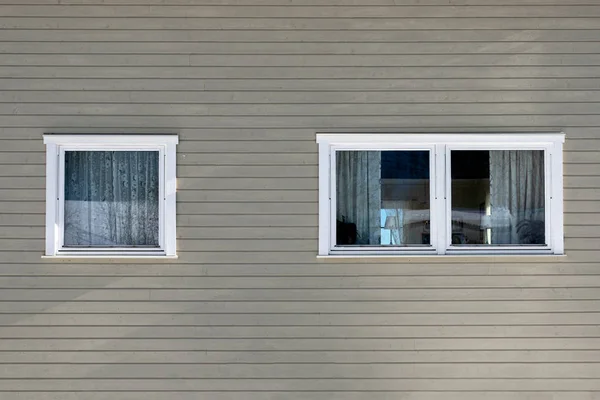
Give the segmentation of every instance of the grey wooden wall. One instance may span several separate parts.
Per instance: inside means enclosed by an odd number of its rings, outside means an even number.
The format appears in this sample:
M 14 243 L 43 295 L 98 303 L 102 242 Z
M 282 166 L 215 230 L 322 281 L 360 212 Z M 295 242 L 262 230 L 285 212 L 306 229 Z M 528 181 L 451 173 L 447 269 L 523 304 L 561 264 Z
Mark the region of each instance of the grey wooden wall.
M 190 399 L 397 400 L 599 400 L 600 396 L 600 0 L 0 0 L 0 399 L 5 400 L 177 400 Z M 317 161 L 315 132 L 522 132 L 562 130 L 567 134 L 565 162 L 566 257 L 401 259 L 317 261 Z M 44 226 L 44 132 L 79 133 L 179 133 L 178 247 L 178 261 L 42 261 Z

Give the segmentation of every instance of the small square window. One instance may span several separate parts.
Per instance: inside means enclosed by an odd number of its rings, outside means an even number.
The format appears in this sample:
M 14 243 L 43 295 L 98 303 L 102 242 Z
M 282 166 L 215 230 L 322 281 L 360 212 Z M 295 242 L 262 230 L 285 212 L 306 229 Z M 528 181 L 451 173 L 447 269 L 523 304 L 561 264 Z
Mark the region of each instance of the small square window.
M 408 135 L 386 134 L 319 134 L 319 255 L 327 255 L 504 254 L 563 254 L 562 179 L 562 152 L 563 134 L 486 134 Z
M 47 149 L 47 197 L 46 256 L 175 256 L 175 194 L 176 190 L 175 151 L 178 136 L 138 135 L 43 135 Z

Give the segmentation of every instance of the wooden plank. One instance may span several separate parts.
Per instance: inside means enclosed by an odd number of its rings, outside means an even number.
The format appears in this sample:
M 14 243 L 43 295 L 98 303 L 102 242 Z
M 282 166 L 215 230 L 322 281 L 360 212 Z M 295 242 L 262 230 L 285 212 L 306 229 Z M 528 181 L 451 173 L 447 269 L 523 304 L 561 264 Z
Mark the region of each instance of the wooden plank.
M 471 288 L 479 289 L 490 288 L 505 289 L 520 288 L 594 288 L 600 286 L 600 275 L 529 275 L 519 276 L 485 275 L 469 276 L 464 274 L 457 276 L 402 276 L 321 276 L 284 276 L 245 276 L 241 277 L 231 276 L 220 277 L 202 276 L 174 276 L 172 271 L 167 277 L 153 276 L 110 277 L 106 276 L 46 276 L 0 277 L 0 288 L 14 290 L 18 288 L 31 289 L 106 289 L 213 289 L 308 289 L 361 289 L 367 291 L 373 289 L 396 289 L 401 290 Z M 196 243 L 213 244 L 218 241 L 203 240 Z M 244 241 L 235 241 L 236 245 Z
M 72 130 L 84 125 L 95 125 L 102 126 L 104 130 L 120 131 L 124 129 L 132 130 L 136 128 L 143 130 L 147 127 L 172 132 L 175 126 L 181 126 L 190 129 L 197 127 L 218 129 L 225 128 L 261 128 L 265 129 L 276 128 L 311 128 L 316 131 L 352 129 L 366 131 L 370 129 L 387 129 L 391 126 L 428 126 L 430 130 L 446 129 L 450 126 L 462 125 L 466 129 L 485 126 L 488 131 L 500 131 L 510 120 L 511 126 L 518 126 L 527 129 L 537 129 L 541 126 L 549 127 L 564 126 L 593 126 L 600 125 L 600 118 L 596 115 L 563 115 L 557 112 L 553 115 L 510 115 L 471 115 L 467 116 L 445 115 L 389 116 L 279 116 L 266 118 L 265 116 L 140 116 L 105 116 L 93 115 L 83 116 L 79 115 L 61 116 L 50 115 L 36 116 L 7 115 L 2 118 L 8 127 L 29 127 L 36 129 L 46 126 L 56 126 L 55 131 Z
M 324 303 L 328 313 L 339 313 L 351 315 L 393 313 L 405 314 L 418 313 L 449 313 L 453 314 L 476 313 L 496 314 L 511 313 L 555 313 L 600 312 L 600 300 L 582 300 L 524 301 L 518 300 L 484 301 L 470 300 L 457 302 L 441 301 L 415 301 L 399 302 L 395 301 L 379 302 L 366 302 L 362 301 L 350 302 L 315 302 L 307 300 L 303 301 L 281 301 L 275 302 L 253 301 L 238 302 L 225 300 L 204 302 L 192 301 L 127 301 L 123 300 L 103 301 L 28 301 L 0 302 L 0 313 L 11 314 L 3 318 L 14 318 L 13 323 L 32 316 L 20 314 L 88 314 L 93 315 L 104 314 L 119 315 L 144 314 L 153 315 L 157 318 L 168 318 L 169 315 L 197 313 L 214 315 L 235 313 L 242 314 L 273 313 L 278 314 L 290 314 L 323 313 Z M 553 346 L 541 349 L 554 349 Z
M 599 42 L 515 42 L 484 42 L 474 43 L 458 42 L 449 47 L 447 43 L 426 42 L 422 43 L 382 43 L 342 42 L 338 43 L 308 42 L 285 43 L 207 42 L 49 42 L 42 43 L 30 42 L 0 42 L 0 52 L 19 54 L 101 54 L 105 53 L 118 54 L 190 54 L 194 55 L 207 54 L 228 54 L 263 55 L 268 54 L 295 55 L 309 54 L 342 55 L 356 55 L 443 54 L 458 58 L 463 54 L 475 54 L 479 53 L 494 54 L 579 54 L 584 53 L 597 54 L 600 47 Z M 195 20 L 206 26 L 211 25 L 211 18 Z M 372 19 L 371 24 L 380 23 L 384 26 L 385 22 Z M 289 24 L 293 19 L 284 18 L 283 24 Z M 163 22 L 167 21 L 180 22 L 174 19 L 157 19 Z M 237 23 L 248 24 L 248 21 L 236 19 Z M 221 20 L 218 26 L 224 26 L 227 20 Z M 394 23 L 395 19 L 387 19 L 388 23 Z M 585 19 L 577 18 L 581 23 L 585 23 Z M 262 20 L 258 19 L 254 22 L 260 25 Z M 110 20 L 113 24 L 119 18 Z M 185 26 L 185 19 L 180 23 Z M 87 19 L 90 24 L 94 20 Z M 329 26 L 334 27 L 330 21 Z M 596 20 L 596 26 L 600 25 Z
M 482 42 L 517 41 L 568 42 L 597 41 L 598 35 L 597 30 L 578 29 L 574 30 L 531 29 L 515 30 L 506 29 L 486 30 L 395 30 L 370 31 L 366 30 L 348 30 L 344 31 L 326 30 L 286 30 L 254 30 L 250 27 L 246 30 L 223 30 L 219 31 L 209 30 L 137 30 L 134 25 L 128 29 L 117 30 L 57 29 L 30 30 L 14 29 L 4 29 L 3 34 L 4 41 L 63 42 L 226 42 L 428 42 L 432 41 L 453 42 Z
M 317 8 L 306 6 L 297 6 L 292 9 L 285 6 L 276 6 L 254 7 L 241 5 L 234 7 L 165 5 L 160 7 L 95 5 L 82 6 L 75 4 L 67 7 L 55 7 L 43 5 L 6 5 L 2 7 L 2 12 L 5 17 L 69 17 L 73 18 L 94 16 L 95 17 L 129 18 L 134 17 L 191 18 L 311 18 L 315 19 L 330 18 L 412 18 L 484 18 L 489 17 L 502 18 L 509 17 L 522 18 L 551 17 L 570 18 L 600 16 L 600 7 L 591 5 L 571 7 L 507 6 L 485 6 L 433 7 L 411 6 L 398 7 L 390 6 L 362 6 L 346 7 L 322 6 Z
M 238 179 L 243 178 L 311 178 L 316 184 L 316 178 L 318 173 L 318 169 L 316 165 L 299 165 L 265 166 L 260 165 L 232 166 L 208 165 L 204 166 L 188 165 L 179 166 L 177 170 L 178 177 L 183 178 L 234 178 Z M 228 143 L 231 147 L 231 152 L 243 152 L 244 145 L 248 145 L 248 150 L 255 149 L 262 145 L 263 150 L 275 153 L 279 153 L 280 149 L 284 153 L 307 150 L 317 144 L 310 142 L 304 142 L 293 144 L 288 146 L 287 142 L 259 143 L 250 144 L 242 141 L 238 143 Z M 189 145 L 190 151 L 194 150 L 208 152 L 212 149 L 215 152 L 226 151 L 227 146 L 227 142 L 196 142 Z
M 596 176 L 598 173 L 598 164 L 594 163 L 574 164 L 565 164 L 563 169 L 565 175 L 580 176 Z M 599 153 L 596 150 L 595 154 Z
M 182 147 L 177 159 L 179 166 L 208 165 L 241 165 L 250 167 L 257 165 L 274 165 L 278 166 L 287 165 L 301 166 L 306 165 L 317 165 L 318 158 L 316 153 L 287 153 L 283 154 L 279 153 L 216 153 L 187 153 Z
M 90 278 L 111 276 L 117 279 L 124 277 L 178 277 L 286 277 L 291 279 L 295 277 L 331 277 L 353 279 L 359 277 L 450 276 L 511 276 L 517 283 L 522 276 L 536 276 L 540 278 L 547 276 L 594 276 L 599 275 L 596 262 L 565 263 L 548 257 L 536 262 L 524 262 L 504 261 L 497 256 L 494 260 L 486 260 L 458 262 L 451 258 L 441 258 L 441 261 L 432 262 L 427 259 L 413 259 L 404 263 L 403 258 L 378 260 L 350 259 L 334 263 L 330 262 L 324 263 L 314 259 L 306 263 L 279 263 L 269 264 L 248 262 L 243 264 L 206 263 L 200 262 L 180 264 L 171 262 L 166 270 L 162 260 L 129 260 L 125 263 L 121 260 L 96 260 L 92 263 L 88 260 L 73 261 L 66 263 L 52 263 L 52 267 L 40 260 L 34 264 L 4 263 L 0 276 L 11 277 L 64 276 L 70 277 L 85 276 Z
M 397 4 L 390 0 L 295 0 L 293 4 L 304 6 L 365 6 L 369 5 L 384 6 L 410 6 L 419 5 L 423 6 L 432 5 L 440 6 L 465 5 L 497 5 L 499 1 L 489 0 L 456 0 L 454 3 L 450 4 L 443 0 L 403 0 L 402 4 Z M 270 6 L 280 6 L 290 4 L 285 0 L 170 0 L 169 5 L 224 5 L 233 6 L 237 5 Z M 60 3 L 65 5 L 76 4 L 102 5 L 106 4 L 123 5 L 164 5 L 164 0 L 61 0 Z M 517 2 L 509 1 L 503 2 L 509 5 L 556 5 L 560 6 L 565 4 L 560 0 L 525 0 Z M 22 0 L 18 4 L 58 4 L 58 0 Z M 580 5 L 591 5 L 598 4 L 593 0 L 578 0 L 575 6 Z M 0 4 L 15 4 L 14 0 L 0 0 Z
M 290 214 L 247 215 L 242 213 L 239 214 L 235 213 L 220 215 L 209 214 L 205 215 L 179 215 L 177 219 L 178 226 L 183 227 L 274 227 L 317 227 L 317 214 L 296 214 L 291 212 Z M 0 224 L 4 221 L 0 214 Z M 36 221 L 39 219 L 36 215 Z
M 98 79 L 89 78 L 85 79 L 58 79 L 44 78 L 36 79 L 33 86 L 31 79 L 0 78 L 0 83 L 5 90 L 17 91 L 28 90 L 65 91 L 97 90 L 176 91 L 300 91 L 306 92 L 323 91 L 389 91 L 391 87 L 396 91 L 413 90 L 462 91 L 485 90 L 489 91 L 506 90 L 519 90 L 526 87 L 530 90 L 596 90 L 600 88 L 600 79 L 592 78 L 575 79 L 571 78 L 555 79 L 543 78 L 527 79 L 504 78 L 492 79 L 433 79 L 419 80 L 397 79 L 377 79 L 343 80 L 338 79 L 318 80 L 275 79 L 251 80 L 212 79 L 208 80 L 192 79 Z M 91 128 L 83 125 L 78 128 L 92 131 L 106 128 L 102 126 Z M 444 128 L 465 129 L 469 127 L 456 124 Z M 150 126 L 143 128 L 147 131 L 155 132 L 160 128 Z M 423 129 L 424 126 L 408 125 L 401 128 L 411 127 Z M 145 126 L 138 124 L 137 129 Z M 539 124 L 538 128 L 542 126 L 553 126 Z M 69 126 L 59 125 L 63 129 Z M 565 125 L 570 128 L 577 125 Z M 252 129 L 247 125 L 244 129 Z M 518 124 L 512 126 L 527 126 Z M 227 128 L 226 124 L 220 128 Z M 124 125 L 121 129 L 128 129 Z
M 327 338 L 350 339 L 355 338 L 380 339 L 393 338 L 470 338 L 474 339 L 501 338 L 508 337 L 517 338 L 556 337 L 586 340 L 586 338 L 597 339 L 597 326 L 571 326 L 427 326 L 411 327 L 407 326 L 363 327 L 320 326 L 316 327 L 302 326 L 285 327 L 237 326 L 233 327 L 167 326 L 134 327 L 108 326 L 50 326 L 36 329 L 29 326 L 4 326 L 0 331 L 0 339 L 7 340 L 18 338 L 24 340 L 63 339 L 76 339 L 80 338 L 93 339 L 99 338 L 117 340 L 122 337 L 129 339 L 164 339 L 177 340 L 181 338 L 198 339 L 221 339 L 228 341 L 235 339 L 270 338 L 278 339 Z M 0 364 L 0 378 L 21 376 L 22 372 L 7 371 L 8 366 Z M 31 375 L 35 374 L 35 366 L 29 366 L 32 370 Z
M 107 66 L 86 68 L 79 66 L 0 66 L 0 78 L 21 78 L 40 79 L 59 78 L 120 79 L 129 78 L 150 79 L 154 78 L 167 79 L 291 79 L 295 77 L 299 79 L 484 79 L 562 78 L 595 78 L 600 70 L 598 66 L 510 66 L 406 66 L 401 68 L 386 66 L 365 66 L 323 67 L 319 66 L 285 67 L 222 66 L 218 67 L 210 66 Z M 181 106 L 174 109 L 186 109 Z M 22 106 L 26 111 L 29 107 Z
M 569 338 L 538 338 L 491 338 L 484 340 L 474 340 L 470 338 L 392 339 L 381 338 L 375 339 L 353 339 L 306 338 L 284 339 L 276 338 L 227 340 L 223 339 L 181 339 L 172 341 L 159 339 L 123 338 L 108 341 L 104 339 L 47 339 L 43 340 L 21 339 L 3 339 L 0 343 L 0 350 L 21 351 L 61 351 L 94 349 L 131 351 L 153 349 L 157 351 L 184 350 L 189 351 L 200 348 L 204 351 L 271 350 L 293 351 L 298 350 L 329 351 L 344 350 L 351 351 L 438 350 L 545 350 L 551 348 L 560 348 L 566 350 L 580 350 L 597 349 L 600 339 L 596 338 L 580 338 L 576 340 Z
M 307 299 L 324 302 L 395 301 L 428 301 L 432 300 L 457 301 L 475 300 L 486 301 L 507 300 L 512 299 L 525 301 L 534 300 L 548 301 L 569 299 L 578 300 L 600 300 L 597 287 L 553 288 L 512 288 L 414 288 L 401 290 L 393 289 L 247 289 L 179 289 L 161 288 L 151 289 L 145 288 L 137 289 L 115 288 L 75 289 L 66 288 L 56 289 L 16 289 L 4 288 L 0 296 L 3 301 L 66 301 L 74 299 L 82 301 L 142 301 L 151 299 L 155 301 L 209 301 L 213 300 L 226 301 L 303 301 Z
M 600 200 L 600 188 L 573 189 L 567 188 L 564 191 L 564 198 L 567 200 Z
M 464 365 L 460 368 L 450 368 L 446 365 L 432 364 L 418 364 L 412 365 L 398 364 L 362 365 L 342 364 L 334 366 L 319 364 L 291 365 L 250 365 L 232 364 L 223 369 L 210 365 L 196 365 L 192 368 L 187 365 L 162 365 L 142 364 L 135 367 L 115 364 L 107 368 L 98 368 L 94 366 L 77 365 L 41 366 L 8 365 L 0 366 L 0 375 L 4 378 L 27 378 L 26 370 L 31 370 L 31 377 L 42 377 L 56 379 L 82 379 L 92 374 L 96 378 L 129 379 L 163 379 L 175 376 L 190 379 L 302 379 L 355 378 L 372 377 L 374 372 L 382 378 L 418 378 L 476 379 L 481 378 L 497 379 L 502 378 L 517 379 L 534 378 L 549 379 L 553 378 L 596 379 L 598 373 L 593 364 L 570 363 L 542 364 L 533 369 L 530 365 L 514 364 L 481 364 Z
M 536 325 L 577 326 L 596 325 L 600 324 L 600 313 L 548 313 L 536 314 L 532 313 L 464 314 L 378 314 L 374 315 L 354 314 L 284 314 L 256 314 L 174 314 L 170 316 L 145 314 L 126 315 L 110 314 L 89 315 L 83 314 L 42 314 L 33 316 L 29 315 L 0 315 L 0 323 L 4 326 L 10 324 L 14 326 L 30 327 L 31 331 L 39 331 L 42 326 L 85 326 L 96 327 L 137 326 L 142 327 L 147 326 L 166 327 L 175 326 L 208 327 L 263 326 L 267 327 L 282 326 L 310 326 L 315 327 L 338 326 L 342 327 L 353 326 L 372 326 L 374 330 L 384 326 L 409 326 L 413 325 L 426 326 L 483 326 L 487 325 L 504 326 L 517 325 L 521 326 Z M 600 362 L 600 356 L 597 351 L 584 357 L 588 361 Z M 5 354 L 0 354 L 0 363 L 11 362 L 5 358 Z M 20 318 L 16 323 L 10 320 L 16 317 Z M 535 359 L 536 355 L 532 354 L 530 360 Z
M 562 115 L 590 115 L 598 107 L 597 103 L 520 103 L 472 104 L 467 107 L 463 104 L 317 104 L 308 104 L 301 107 L 294 104 L 188 104 L 173 104 L 168 106 L 159 104 L 110 104 L 106 103 L 88 104 L 42 104 L 22 103 L 16 104 L 0 103 L 0 115 L 75 115 L 122 116 L 132 115 L 141 116 L 187 116 L 195 114 L 199 116 L 261 116 L 273 118 L 292 116 L 379 116 L 446 115 L 451 114 L 472 116 L 481 115 L 550 115 L 560 110 Z M 580 140 L 586 142 L 594 142 L 591 140 Z M 568 150 L 573 149 L 567 145 Z
M 312 202 L 257 202 L 248 201 L 240 203 L 236 203 L 233 207 L 230 203 L 214 202 L 182 203 L 177 203 L 177 211 L 178 215 L 182 214 L 197 215 L 228 215 L 233 213 L 247 215 L 286 215 L 290 214 L 299 215 L 316 215 L 317 209 L 316 201 Z M 0 211 L 4 205 L 0 202 Z
M 564 188 L 593 188 L 600 187 L 600 176 L 565 176 L 564 181 Z M 600 173 L 600 163 L 597 167 L 598 172 Z
M 594 103 L 600 101 L 600 94 L 598 90 L 537 90 L 467 91 L 446 91 L 440 90 L 418 91 L 405 90 L 357 91 L 329 91 L 325 90 L 305 91 L 254 91 L 250 92 L 238 91 L 231 92 L 217 91 L 172 91 L 166 90 L 154 91 L 153 90 L 121 90 L 107 91 L 95 90 L 83 92 L 70 90 L 29 90 L 25 91 L 13 90 L 6 90 L 0 93 L 0 103 L 32 103 L 36 104 L 57 103 L 76 103 L 87 104 L 91 103 L 172 104 L 340 104 L 383 104 L 458 103 L 462 104 L 481 103 L 556 103 L 585 102 Z M 569 138 L 576 137 L 576 132 L 570 132 Z M 187 132 L 180 132 L 184 138 Z M 27 132 L 20 132 L 19 137 Z M 308 132 L 305 137 L 309 137 Z
M 600 225 L 600 215 L 596 213 L 567 213 L 564 215 L 565 221 L 565 225 L 581 226 L 584 225 Z
M 375 392 L 369 393 L 369 398 L 373 400 L 397 400 L 399 395 L 410 395 L 411 400 L 504 400 L 512 398 L 519 399 L 520 394 L 510 391 L 491 392 L 487 391 L 463 391 L 449 392 L 445 390 L 437 392 L 422 390 L 419 392 L 399 392 L 395 391 L 389 392 Z M 280 395 L 288 397 L 296 394 L 305 400 L 363 400 L 365 393 L 339 390 L 335 391 L 316 392 L 306 391 L 291 392 L 283 390 L 268 392 L 274 396 Z M 209 392 L 212 400 L 229 400 L 233 399 L 256 400 L 264 400 L 265 392 L 244 392 L 243 397 L 236 397 L 237 393 L 225 392 Z M 31 393 L 27 392 L 10 392 L 14 400 L 39 400 L 41 395 L 48 395 L 50 399 L 56 393 L 46 392 Z M 192 400 L 197 399 L 199 395 L 203 395 L 207 392 L 169 392 L 169 400 Z M 86 400 L 114 400 L 116 392 L 86 392 Z M 140 391 L 135 394 L 142 396 L 147 400 L 164 400 L 164 393 L 153 391 Z M 585 392 L 564 392 L 567 400 L 589 400 L 589 394 Z M 68 392 L 61 395 L 61 400 L 77 400 L 81 399 L 81 393 Z M 542 399 L 547 393 L 534 391 L 526 394 L 531 398 L 535 396 Z M 422 384 L 427 386 L 427 380 Z
M 596 30 L 600 28 L 600 24 L 597 18 L 593 17 L 570 18 L 566 17 L 546 18 L 496 18 L 492 17 L 470 18 L 369 18 L 335 19 L 296 18 L 292 15 L 287 18 L 254 18 L 250 20 L 242 18 L 148 18 L 138 17 L 132 19 L 90 16 L 86 18 L 59 18 L 14 16 L 10 18 L 0 18 L 0 26 L 11 29 L 68 29 L 85 30 L 90 29 L 113 30 L 160 30 L 164 29 L 185 30 L 246 30 L 250 29 L 269 30 L 466 30 L 496 30 L 500 29 L 529 30 L 533 27 L 537 29 L 550 29 L 554 30 L 569 29 L 573 30 L 588 29 Z
M 305 379 L 276 378 L 201 379 L 191 379 L 185 382 L 186 394 L 181 393 L 182 380 L 170 378 L 150 379 L 48 379 L 30 382 L 26 380 L 8 379 L 3 381 L 7 391 L 35 390 L 38 396 L 45 391 L 50 393 L 58 391 L 66 392 L 64 399 L 71 400 L 70 391 L 77 392 L 95 400 L 100 398 L 107 399 L 98 393 L 90 392 L 90 388 L 103 392 L 105 396 L 114 395 L 122 391 L 133 392 L 145 398 L 160 399 L 152 394 L 172 391 L 174 399 L 192 399 L 196 396 L 203 396 L 209 393 L 212 398 L 223 399 L 242 398 L 234 396 L 231 392 L 244 392 L 244 398 L 259 399 L 267 393 L 270 395 L 299 396 L 304 399 L 360 399 L 366 391 L 373 391 L 373 399 L 396 399 L 400 396 L 409 395 L 415 399 L 477 399 L 476 395 L 481 399 L 502 399 L 494 395 L 512 396 L 516 392 L 535 392 L 527 394 L 531 399 L 536 391 L 542 396 L 552 389 L 570 396 L 573 390 L 575 400 L 585 399 L 578 394 L 584 391 L 595 391 L 599 388 L 598 381 L 572 378 L 552 379 L 546 378 L 520 379 L 516 378 L 490 379 L 480 378 L 476 380 L 449 378 L 406 378 L 402 379 L 386 378 L 370 379 L 372 378 L 341 378 L 310 379 L 310 390 Z M 446 397 L 438 397 L 435 391 L 445 392 Z M 227 396 L 220 397 L 215 391 L 224 391 Z M 457 397 L 457 391 L 464 397 Z
M 184 352 L 180 351 L 158 352 L 148 349 L 144 351 L 119 351 L 115 352 L 89 351 L 7 352 L 0 353 L 0 363 L 31 363 L 48 364 L 61 363 L 84 364 L 101 364 L 105 363 L 116 364 L 138 363 L 149 364 L 243 364 L 247 363 L 262 364 L 279 363 L 283 364 L 314 363 L 333 364 L 342 363 L 364 364 L 397 363 L 489 363 L 512 362 L 518 363 L 559 362 L 598 362 L 599 357 L 598 350 L 577 351 L 543 350 L 532 352 L 515 350 L 499 351 L 408 351 L 371 352 L 351 351 L 314 352 L 292 351 L 283 352 L 255 351 L 242 352 L 234 351 L 207 352 L 199 351 Z

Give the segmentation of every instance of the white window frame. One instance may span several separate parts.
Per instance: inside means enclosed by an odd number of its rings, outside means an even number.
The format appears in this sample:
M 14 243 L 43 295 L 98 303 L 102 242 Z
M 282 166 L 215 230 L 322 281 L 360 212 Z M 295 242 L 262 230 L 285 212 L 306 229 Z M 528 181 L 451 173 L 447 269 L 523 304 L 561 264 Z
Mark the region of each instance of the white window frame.
M 380 256 L 384 255 L 401 256 L 428 255 L 517 255 L 521 254 L 556 255 L 564 255 L 563 212 L 563 145 L 565 138 L 564 133 L 553 133 L 461 134 L 316 134 L 319 147 L 319 256 Z M 431 247 L 364 247 L 336 246 L 336 189 L 335 184 L 336 152 L 345 150 L 428 150 L 430 154 L 430 227 Z M 450 153 L 454 150 L 544 150 L 545 202 L 545 221 L 546 245 L 536 246 L 453 246 L 451 242 L 451 194 Z
M 46 134 L 42 136 L 46 147 L 46 240 L 45 257 L 66 257 L 70 258 L 81 257 L 89 258 L 108 257 L 149 257 L 172 258 L 176 257 L 176 146 L 178 142 L 178 135 L 90 135 Z M 159 247 L 150 249 L 114 248 L 91 247 L 87 248 L 77 248 L 64 246 L 64 171 L 65 151 L 159 151 Z

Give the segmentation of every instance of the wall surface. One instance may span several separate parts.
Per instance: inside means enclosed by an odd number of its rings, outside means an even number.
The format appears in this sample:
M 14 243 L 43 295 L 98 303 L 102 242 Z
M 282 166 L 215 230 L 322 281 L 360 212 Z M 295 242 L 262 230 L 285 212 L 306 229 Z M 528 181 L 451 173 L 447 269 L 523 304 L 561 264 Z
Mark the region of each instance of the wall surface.
M 275 399 L 310 400 L 600 400 L 600 1 L 589 0 L 0 0 L 0 399 L 5 400 L 252 400 Z M 565 131 L 565 257 L 404 259 L 317 261 L 317 132 L 526 132 Z M 44 148 L 41 134 L 46 133 L 178 133 L 178 244 L 178 261 L 44 261 Z

